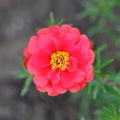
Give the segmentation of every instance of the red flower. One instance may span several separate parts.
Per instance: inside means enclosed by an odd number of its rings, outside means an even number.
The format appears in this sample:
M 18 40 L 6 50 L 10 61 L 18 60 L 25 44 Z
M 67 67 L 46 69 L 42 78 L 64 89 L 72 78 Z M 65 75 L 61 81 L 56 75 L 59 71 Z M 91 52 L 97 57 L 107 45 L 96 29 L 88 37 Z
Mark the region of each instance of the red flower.
M 92 64 L 94 60 L 94 54 L 92 50 L 92 45 L 87 36 L 83 34 L 80 34 L 80 31 L 76 28 L 65 24 L 61 26 L 55 25 L 48 28 L 43 28 L 37 31 L 37 35 L 31 37 L 29 43 L 25 49 L 24 50 L 24 58 L 25 56 L 24 63 L 29 73 L 34 75 L 34 82 L 38 91 L 43 92 L 48 92 L 48 95 L 53 96 L 57 96 L 55 95 L 66 93 L 64 92 L 69 91 L 73 93 L 78 91 L 84 88 L 87 82 L 90 82 L 93 78 L 94 74 L 93 72 L 93 68 Z

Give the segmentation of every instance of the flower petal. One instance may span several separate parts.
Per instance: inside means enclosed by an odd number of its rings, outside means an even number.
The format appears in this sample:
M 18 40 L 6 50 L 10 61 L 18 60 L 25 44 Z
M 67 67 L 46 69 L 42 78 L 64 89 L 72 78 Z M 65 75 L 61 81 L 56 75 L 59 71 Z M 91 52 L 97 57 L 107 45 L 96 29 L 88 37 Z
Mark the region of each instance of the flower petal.
M 79 41 L 76 45 L 75 48 L 78 49 L 79 49 L 83 46 L 89 48 L 91 48 L 91 43 L 86 35 L 85 36 L 84 34 L 80 36 L 80 40 Z
M 31 55 L 28 51 L 28 46 L 26 46 L 23 52 L 24 57 L 26 58 L 27 56 L 27 58 L 31 56 Z
M 47 34 L 47 32 L 48 34 L 50 30 L 48 29 L 50 28 L 41 28 L 43 29 L 39 29 L 37 32 L 37 34 L 38 36 Z
M 46 92 L 46 88 L 44 87 L 36 86 L 36 89 L 41 92 Z
M 82 81 L 83 80 L 83 76 L 81 75 L 81 70 L 79 69 L 75 70 L 77 71 L 71 72 L 66 71 L 61 73 L 61 85 L 66 88 L 69 88 L 73 86 L 76 81 L 79 82 L 77 81 Z M 82 76 L 82 78 L 80 77 Z
M 49 96 L 55 96 L 59 94 L 55 92 L 51 84 L 51 83 L 47 85 L 46 88 L 47 91 Z
M 72 51 L 71 54 L 72 56 L 76 58 L 78 63 L 81 64 L 85 64 L 88 60 L 90 56 L 89 55 L 88 49 L 87 49 L 83 47 L 84 48 L 78 49 L 80 50 L 77 49 Z
M 85 72 L 82 70 L 80 69 L 76 72 L 78 72 L 79 78 L 74 80 L 76 81 L 74 82 L 78 83 L 82 82 L 85 78 Z
M 70 52 L 72 56 L 74 56 L 77 60 L 78 58 L 78 63 L 81 64 L 85 64 L 88 60 L 90 57 L 89 51 L 90 49 L 90 43 L 86 35 L 81 35 L 80 41 L 73 47 L 74 48 L 70 50 L 72 51 Z
M 45 53 L 42 51 L 41 51 L 39 55 L 30 57 L 30 58 L 27 63 L 27 67 L 28 71 L 32 74 L 36 74 L 39 70 L 50 65 L 49 60 L 49 55 Z
M 59 83 L 60 84 L 53 84 L 53 88 L 56 93 L 58 93 L 62 94 L 66 92 L 68 90 L 66 89 Z
M 81 90 L 86 86 L 86 82 L 84 81 L 80 83 L 79 82 L 80 90 Z
M 56 49 L 53 41 L 54 37 L 54 36 L 49 33 L 45 35 L 40 35 L 38 39 L 38 44 L 39 48 L 49 54 L 51 54 L 56 51 Z
M 67 71 L 63 72 L 61 74 L 61 85 L 66 88 L 68 88 L 72 86 L 73 86 L 73 85 L 75 81 L 74 82 L 75 73 L 71 73 Z
M 58 84 L 60 81 L 60 75 L 58 71 L 59 70 L 51 70 L 47 75 L 47 79 L 48 79 L 54 84 Z
M 34 55 L 38 54 L 40 50 L 38 46 L 38 37 L 36 36 L 32 36 L 30 39 L 28 46 L 28 52 L 32 54 L 33 55 Z
M 66 25 L 62 25 L 61 28 L 61 32 L 58 34 L 60 35 L 55 37 L 58 39 L 54 39 L 55 46 L 57 50 L 71 51 L 70 50 L 72 49 L 70 48 L 74 48 L 73 47 L 80 39 L 80 32 L 78 32 L 77 28 L 71 28 L 71 26 Z
M 84 65 L 82 69 L 85 71 L 85 78 L 86 82 L 90 82 L 92 79 L 94 75 L 93 66 L 90 64 L 86 64 L 85 67 Z
M 91 82 L 92 81 L 94 77 L 94 73 L 90 73 L 92 74 L 88 77 L 90 78 L 87 78 L 86 82 Z
M 49 28 L 51 33 L 56 36 L 59 35 L 60 29 L 61 28 L 57 25 L 52 25 L 54 26 L 50 26 L 50 28 Z
M 76 83 L 70 88 L 69 87 L 69 91 L 72 93 L 74 93 L 80 90 L 80 85 Z
M 90 57 L 88 61 L 89 64 L 92 64 L 94 62 L 95 58 L 94 52 L 90 49 L 89 51 L 89 55 Z
M 67 24 L 63 24 L 61 27 L 61 32 L 66 33 L 64 32 L 69 32 L 72 27 L 71 26 Z
M 74 72 L 77 68 L 77 62 L 76 58 L 75 58 L 71 56 L 70 55 L 69 65 L 67 67 L 69 68 L 67 68 L 69 72 Z
M 78 83 L 80 84 L 76 83 L 70 88 L 69 89 L 70 92 L 73 93 L 78 92 L 78 91 L 83 89 L 86 85 L 87 84 L 83 81 L 84 82 Z
M 29 59 L 31 55 L 28 51 L 28 46 L 26 46 L 23 52 L 24 58 L 24 64 L 25 68 L 27 68 L 27 64 Z
M 35 75 L 33 80 L 36 86 L 41 87 L 41 88 L 47 86 L 47 85 L 49 81 L 46 77 L 47 74 L 50 69 L 49 67 L 47 68 L 45 68 L 40 71 L 40 72 Z

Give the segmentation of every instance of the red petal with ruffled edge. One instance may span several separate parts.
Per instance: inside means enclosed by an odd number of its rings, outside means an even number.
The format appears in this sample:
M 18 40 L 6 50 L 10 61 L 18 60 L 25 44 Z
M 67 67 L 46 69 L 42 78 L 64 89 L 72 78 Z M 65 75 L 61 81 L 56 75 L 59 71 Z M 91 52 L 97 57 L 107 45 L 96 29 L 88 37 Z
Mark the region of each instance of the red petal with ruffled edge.
M 53 88 L 56 93 L 61 94 L 65 93 L 67 90 L 67 89 L 62 86 L 60 82 L 59 84 L 53 84 L 52 88 Z
M 39 51 L 39 55 L 30 57 L 27 63 L 27 67 L 28 71 L 32 74 L 37 74 L 35 73 L 39 72 L 39 70 L 44 68 L 50 66 L 49 60 L 50 62 L 50 56 L 46 53 L 42 51 Z
M 67 68 L 69 72 L 73 72 L 76 71 L 77 67 L 77 62 L 76 58 L 72 57 L 73 56 L 70 56 L 69 63 L 67 67 Z
M 66 88 L 69 88 L 73 86 L 76 81 L 78 81 L 76 82 L 84 80 L 83 75 L 82 73 L 81 75 L 81 70 L 79 69 L 75 70 L 77 71 L 71 72 L 66 71 L 61 73 L 61 85 Z M 82 74 L 82 79 L 81 77 Z
M 43 69 L 38 72 L 34 77 L 34 82 L 37 86 L 42 87 L 48 86 L 46 85 L 50 82 L 49 81 L 46 77 L 47 73 L 50 71 L 50 67 L 47 67 Z
M 60 75 L 58 70 L 52 70 L 47 74 L 46 78 L 47 76 L 47 80 L 48 79 L 52 82 L 50 83 L 57 84 L 60 82 Z
M 49 32 L 47 35 L 40 35 L 38 39 L 38 45 L 40 49 L 47 53 L 51 55 L 52 53 L 56 51 L 56 50 L 53 39 L 54 39 L 54 35 L 53 37 Z

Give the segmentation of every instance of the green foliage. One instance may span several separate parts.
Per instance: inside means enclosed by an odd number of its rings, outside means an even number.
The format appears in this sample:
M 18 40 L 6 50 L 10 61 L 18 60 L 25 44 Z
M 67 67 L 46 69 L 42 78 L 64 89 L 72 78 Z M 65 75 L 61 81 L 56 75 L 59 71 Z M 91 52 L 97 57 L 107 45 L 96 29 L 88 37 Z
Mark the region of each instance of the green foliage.
M 64 19 L 60 19 L 60 20 L 56 22 L 54 16 L 53 12 L 50 12 L 49 17 L 50 18 L 46 21 L 47 25 L 47 26 L 51 26 L 57 24 L 57 25 L 61 25 L 64 21 Z
M 20 95 L 22 97 L 26 94 L 32 82 L 33 76 L 28 73 L 23 64 L 23 60 L 21 60 L 21 65 L 23 69 L 24 70 L 14 72 L 14 77 L 15 75 L 16 79 L 21 79 L 19 80 L 24 79 L 24 83 L 21 90 Z
M 55 20 L 54 16 L 52 12 L 50 12 L 49 16 L 49 20 L 47 20 L 47 25 L 50 26 L 55 24 Z
M 97 36 L 99 33 L 99 35 L 103 35 L 106 39 L 110 41 L 109 45 L 110 43 L 114 44 L 114 46 L 120 47 L 120 25 L 119 27 L 120 21 L 120 15 L 116 13 L 116 8 L 119 8 L 120 6 L 120 1 L 118 0 L 80 0 L 80 4 L 83 8 L 83 10 L 78 13 L 76 17 L 77 20 L 84 20 L 86 17 L 86 19 L 89 23 L 90 21 L 91 27 L 87 30 L 86 31 L 89 36 L 90 37 Z M 120 59 L 120 51 L 117 51 L 116 54 L 116 58 Z
M 79 115 L 80 120 L 82 119 L 87 120 L 120 120 L 120 73 L 119 71 L 117 72 L 113 69 L 106 68 L 109 64 L 113 62 L 113 59 L 110 59 L 103 61 L 101 53 L 106 48 L 106 44 L 104 44 L 96 49 L 95 52 L 96 59 L 94 63 L 94 71 L 95 75 L 93 81 L 87 85 L 87 86 L 84 90 L 79 92 L 79 93 L 72 95 L 72 99 L 78 99 L 82 98 L 82 104 L 86 104 L 87 102 L 87 106 L 85 105 L 86 110 L 80 114 Z M 120 6 L 120 1 L 118 0 L 84 0 L 80 1 L 80 5 L 82 5 L 83 9 L 83 11 L 78 13 L 77 16 L 77 20 L 82 20 L 86 18 L 91 24 L 91 26 L 87 32 L 89 36 L 102 35 L 112 43 L 119 47 L 120 45 L 120 25 L 119 27 L 120 21 L 120 17 L 119 15 L 115 13 L 116 8 Z M 91 118 L 89 112 L 91 109 L 91 105 L 94 105 L 94 109 L 93 107 L 91 112 L 94 117 L 95 118 Z M 116 50 L 116 58 L 120 59 L 120 52 Z M 80 107 L 80 111 L 84 110 L 84 105 Z M 86 97 L 87 101 L 84 101 Z M 115 41 L 113 42 L 110 41 Z
M 26 93 L 27 92 L 30 85 L 32 81 L 33 77 L 34 76 L 29 75 L 28 77 L 27 75 L 25 82 L 24 80 L 24 84 L 20 93 L 20 96 L 23 97 Z
M 81 20 L 85 18 L 88 18 L 90 22 L 94 23 L 91 28 L 89 28 L 88 32 L 89 36 L 92 36 L 96 34 L 108 32 L 108 31 L 112 31 L 113 29 L 112 27 L 112 30 L 110 25 L 109 27 L 109 23 L 113 24 L 114 23 L 120 23 L 120 18 L 119 16 L 115 14 L 115 9 L 116 7 L 120 7 L 120 1 L 118 0 L 84 0 L 80 1 L 80 3 L 84 9 L 84 10 L 77 15 L 77 20 Z M 116 26 L 114 26 L 114 29 L 116 29 Z
M 110 104 L 110 105 L 102 107 L 101 109 L 96 111 L 97 119 L 100 120 L 120 120 L 120 106 L 117 106 L 113 104 Z
M 56 24 L 59 25 L 63 24 L 64 23 L 64 19 L 60 19 L 60 20 L 56 22 L 53 12 L 50 12 L 49 17 L 50 18 L 46 21 L 47 25 L 47 26 L 51 26 Z M 39 30 L 41 28 L 39 27 L 35 27 L 35 31 Z

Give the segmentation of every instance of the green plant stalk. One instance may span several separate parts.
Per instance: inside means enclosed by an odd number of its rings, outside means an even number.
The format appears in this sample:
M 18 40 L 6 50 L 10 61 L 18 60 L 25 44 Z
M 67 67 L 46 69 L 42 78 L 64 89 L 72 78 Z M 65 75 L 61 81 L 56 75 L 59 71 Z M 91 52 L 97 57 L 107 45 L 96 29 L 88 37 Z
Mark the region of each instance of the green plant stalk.
M 27 92 L 30 85 L 33 79 L 33 76 L 29 75 L 25 81 L 21 91 L 20 94 L 21 97 L 23 97 L 26 93 Z

